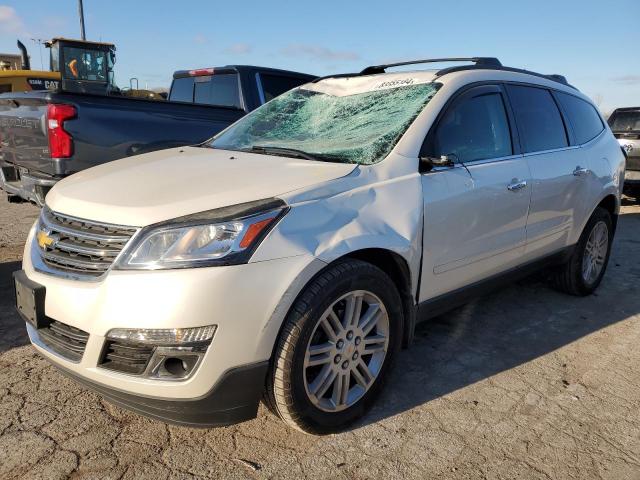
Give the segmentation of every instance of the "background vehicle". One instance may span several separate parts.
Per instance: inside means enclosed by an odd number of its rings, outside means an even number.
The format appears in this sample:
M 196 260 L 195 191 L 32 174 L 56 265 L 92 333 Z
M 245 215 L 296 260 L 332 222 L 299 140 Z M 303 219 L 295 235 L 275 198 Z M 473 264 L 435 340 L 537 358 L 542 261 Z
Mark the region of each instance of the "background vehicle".
M 626 153 L 627 159 L 625 178 L 625 193 L 640 199 L 640 107 L 617 108 L 610 116 L 608 120 L 609 125 L 613 133 Z
M 491 58 L 460 59 L 474 64 L 437 70 L 385 73 L 399 64 L 372 66 L 360 73 L 320 79 L 273 99 L 200 146 L 165 150 L 102 165 L 60 181 L 52 190 L 26 243 L 22 271 L 16 273 L 17 303 L 34 346 L 50 361 L 116 403 L 153 417 L 189 425 L 223 425 L 255 417 L 262 393 L 269 408 L 290 426 L 312 434 L 339 430 L 361 416 L 379 395 L 399 347 L 410 344 L 416 323 L 453 307 L 493 286 L 541 268 L 551 268 L 558 289 L 579 297 L 591 294 L 599 286 L 606 269 L 619 210 L 624 159 L 620 147 L 591 101 L 561 78 L 510 68 Z
M 3 69 L 0 73 L 0 93 L 15 92 L 22 92 L 34 90 L 57 90 L 89 92 L 106 94 L 117 89 L 113 82 L 113 65 L 115 61 L 115 45 L 108 43 L 84 41 L 61 38 L 55 38 L 45 43 L 50 52 L 50 71 L 31 70 L 30 60 L 26 48 L 21 41 L 16 42 L 22 55 L 14 55 L 8 54 L 0 55 Z
M 100 95 L 95 93 L 109 86 L 110 73 L 100 81 L 71 79 L 63 82 L 62 88 L 69 88 L 73 91 L 15 93 L 0 95 L 0 186 L 12 198 L 20 198 L 43 204 L 46 193 L 61 178 L 90 167 L 124 157 L 166 148 L 201 143 L 268 100 L 315 77 L 300 73 L 260 67 L 240 65 L 179 71 L 175 72 L 168 101 L 159 101 L 115 95 Z

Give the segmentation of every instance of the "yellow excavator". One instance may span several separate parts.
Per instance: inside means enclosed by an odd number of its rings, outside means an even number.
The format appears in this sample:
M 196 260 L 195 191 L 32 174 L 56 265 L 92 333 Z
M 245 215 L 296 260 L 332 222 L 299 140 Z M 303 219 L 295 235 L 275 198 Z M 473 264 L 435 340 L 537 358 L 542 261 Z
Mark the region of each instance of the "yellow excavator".
M 31 70 L 29 57 L 26 48 L 23 43 L 18 40 L 17 45 L 21 52 L 21 55 L 7 54 L 0 54 L 0 93 L 35 90 L 42 90 L 46 89 L 55 90 L 59 89 L 60 72 L 54 71 L 43 71 Z
M 164 100 L 160 95 L 145 90 L 131 89 L 122 91 L 114 84 L 115 45 L 110 43 L 95 42 L 62 38 L 55 38 L 45 43 L 50 52 L 50 71 L 32 70 L 26 47 L 18 39 L 17 43 L 21 55 L 0 54 L 0 93 L 36 90 L 47 90 L 108 95 L 120 95 L 159 100 Z

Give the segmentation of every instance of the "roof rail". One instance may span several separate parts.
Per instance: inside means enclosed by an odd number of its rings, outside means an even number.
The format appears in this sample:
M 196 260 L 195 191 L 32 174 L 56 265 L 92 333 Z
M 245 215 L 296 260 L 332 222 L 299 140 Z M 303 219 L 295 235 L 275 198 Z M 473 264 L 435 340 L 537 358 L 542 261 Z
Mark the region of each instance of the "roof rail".
M 449 58 L 439 58 L 415 60 L 393 63 L 369 66 L 362 70 L 359 74 L 362 75 L 385 73 L 386 69 L 389 68 L 410 65 L 428 63 L 460 62 L 471 62 L 478 66 L 487 66 L 498 67 L 502 66 L 501 62 L 495 57 L 451 57 Z
M 440 70 L 436 73 L 436 78 L 446 74 L 460 71 L 480 69 L 485 69 L 505 71 L 526 74 L 557 82 L 577 90 L 577 88 L 570 84 L 567 80 L 565 76 L 557 74 L 543 74 L 529 70 L 510 67 L 499 65 L 482 65 L 477 64 L 473 65 L 470 65 L 451 67 Z
M 329 75 L 317 78 L 310 83 L 316 83 L 322 80 L 333 78 L 338 78 L 353 77 L 385 73 L 387 68 L 409 65 L 428 63 L 461 62 L 470 62 L 474 64 L 468 65 L 453 66 L 438 70 L 435 74 L 435 79 L 446 74 L 460 71 L 484 69 L 505 71 L 526 74 L 557 82 L 577 90 L 577 88 L 570 84 L 563 75 L 555 74 L 543 74 L 527 70 L 505 66 L 495 57 L 452 57 L 448 58 L 441 58 L 417 60 L 369 66 L 357 73 L 346 73 Z

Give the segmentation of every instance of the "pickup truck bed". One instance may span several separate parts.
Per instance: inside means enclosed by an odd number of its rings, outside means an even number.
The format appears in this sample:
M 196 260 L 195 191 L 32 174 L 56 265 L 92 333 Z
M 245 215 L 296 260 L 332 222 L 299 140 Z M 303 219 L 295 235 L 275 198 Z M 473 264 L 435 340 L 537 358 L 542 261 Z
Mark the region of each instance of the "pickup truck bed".
M 0 187 L 8 194 L 42 205 L 47 192 L 59 179 L 90 167 L 121 158 L 151 151 L 203 142 L 280 92 L 265 92 L 265 77 L 284 80 L 279 83 L 286 89 L 311 81 L 314 76 L 258 67 L 235 66 L 216 69 L 205 69 L 175 72 L 169 99 L 175 98 L 182 101 L 159 101 L 113 96 L 41 91 L 0 95 Z M 63 133 L 71 137 L 72 147 L 69 155 L 63 158 L 52 156 L 50 105 L 67 105 L 73 107 L 76 115 L 62 122 Z M 237 101 L 228 101 L 229 105 L 208 105 L 201 103 L 218 98 L 211 90 L 218 87 L 212 79 L 218 79 L 226 76 L 219 88 L 226 89 L 223 99 L 232 98 L 228 92 L 230 84 L 234 87 L 237 80 Z

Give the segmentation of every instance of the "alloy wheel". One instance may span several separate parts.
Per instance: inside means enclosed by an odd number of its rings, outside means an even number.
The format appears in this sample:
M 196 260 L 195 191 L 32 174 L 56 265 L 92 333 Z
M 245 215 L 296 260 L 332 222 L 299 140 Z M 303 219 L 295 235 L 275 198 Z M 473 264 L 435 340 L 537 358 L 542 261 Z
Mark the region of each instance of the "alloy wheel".
M 389 344 L 389 316 L 383 303 L 377 296 L 367 291 L 359 290 L 347 293 L 335 301 L 319 318 L 306 348 L 303 367 L 305 388 L 309 400 L 318 408 L 327 412 L 337 412 L 349 408 L 361 399 L 374 383 L 383 366 Z
M 584 281 L 591 285 L 598 278 L 604 266 L 608 250 L 609 238 L 609 233 L 607 225 L 604 221 L 600 221 L 594 225 L 589 235 L 585 248 L 582 264 L 582 276 Z

